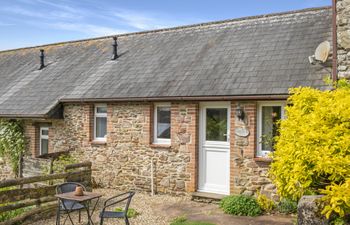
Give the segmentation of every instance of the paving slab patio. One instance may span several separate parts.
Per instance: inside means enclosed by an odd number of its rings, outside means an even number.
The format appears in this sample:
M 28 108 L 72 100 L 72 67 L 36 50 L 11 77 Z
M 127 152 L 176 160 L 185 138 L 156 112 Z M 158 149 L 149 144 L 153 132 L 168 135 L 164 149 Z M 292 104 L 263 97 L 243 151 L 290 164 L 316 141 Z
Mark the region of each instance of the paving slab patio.
M 234 216 L 223 213 L 221 209 L 215 204 L 211 204 L 201 203 L 190 201 L 182 201 L 172 205 L 167 205 L 165 204 L 156 206 L 160 209 L 160 212 L 166 213 L 170 218 L 174 218 L 183 215 L 190 220 L 197 221 L 202 221 L 211 222 L 218 225 L 227 225 L 225 224 L 241 225 L 292 225 L 295 217 L 288 215 L 266 215 L 255 217 Z
M 141 225 L 169 225 L 170 221 L 179 216 L 185 216 L 190 220 L 211 222 L 218 225 L 229 225 L 227 224 L 237 225 L 292 225 L 295 217 L 283 215 L 268 215 L 256 217 L 239 217 L 228 215 L 223 213 L 216 204 L 211 204 L 195 202 L 191 201 L 189 197 L 183 196 L 156 195 L 152 197 L 147 193 L 136 193 L 130 207 L 136 209 L 140 214 L 135 218 L 130 219 L 130 224 Z M 95 189 L 94 192 L 104 194 L 98 206 L 98 211 L 101 209 L 104 200 L 121 192 L 111 189 Z M 55 218 L 50 218 L 44 220 L 38 221 L 32 224 L 39 225 L 48 225 L 55 224 Z M 120 224 L 124 224 L 122 220 L 114 220 L 110 219 L 105 221 L 104 225 Z M 93 217 L 94 223 L 99 225 L 98 212 L 94 213 Z M 73 214 L 74 221 L 78 221 L 78 213 Z M 84 213 L 83 218 L 87 216 Z

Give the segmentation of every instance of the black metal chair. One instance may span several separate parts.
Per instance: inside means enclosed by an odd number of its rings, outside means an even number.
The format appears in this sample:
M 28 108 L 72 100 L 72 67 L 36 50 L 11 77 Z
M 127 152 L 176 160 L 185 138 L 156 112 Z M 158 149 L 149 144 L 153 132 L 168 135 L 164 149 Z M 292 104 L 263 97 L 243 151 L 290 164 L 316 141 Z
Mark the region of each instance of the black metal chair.
M 126 225 L 129 225 L 129 220 L 127 214 L 133 195 L 134 197 L 135 192 L 130 192 L 132 191 L 118 195 L 114 196 L 108 199 L 104 202 L 104 205 L 102 210 L 100 214 L 100 225 L 103 225 L 103 222 L 105 218 L 123 218 L 125 222 Z M 111 206 L 112 206 L 125 201 L 126 203 L 124 210 L 125 211 L 120 212 L 112 211 L 107 211 L 106 209 Z
M 60 225 L 60 220 L 61 212 L 66 213 L 68 214 L 64 222 L 65 225 L 67 218 L 69 218 L 72 224 L 73 224 L 72 220 L 69 214 L 70 213 L 74 211 L 79 211 L 79 224 L 81 221 L 81 210 L 86 208 L 81 204 L 73 201 L 67 200 L 58 200 L 58 204 L 56 218 L 56 225 Z M 87 191 L 86 190 L 85 186 L 79 183 L 73 182 L 67 182 L 61 184 L 56 187 L 56 193 L 59 194 L 71 192 L 75 191 L 76 187 L 79 186 L 83 188 L 83 191 Z

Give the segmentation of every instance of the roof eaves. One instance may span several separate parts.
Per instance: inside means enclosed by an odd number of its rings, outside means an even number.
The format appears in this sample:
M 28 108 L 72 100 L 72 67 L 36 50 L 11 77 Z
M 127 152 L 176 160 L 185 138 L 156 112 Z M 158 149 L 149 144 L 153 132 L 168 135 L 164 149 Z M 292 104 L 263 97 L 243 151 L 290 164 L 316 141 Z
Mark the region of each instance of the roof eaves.
M 237 100 L 285 100 L 290 96 L 287 94 L 275 94 L 271 95 L 267 94 L 268 95 L 253 95 L 231 96 L 177 96 L 145 97 L 139 97 L 117 98 L 70 98 L 60 99 L 60 103 L 77 103 L 98 102 L 137 102 L 147 101 L 145 102 L 152 101 L 214 101 Z
M 32 119 L 30 118 L 36 119 L 34 118 L 46 119 L 47 117 L 47 115 L 45 114 L 0 114 L 0 118 L 13 119 Z

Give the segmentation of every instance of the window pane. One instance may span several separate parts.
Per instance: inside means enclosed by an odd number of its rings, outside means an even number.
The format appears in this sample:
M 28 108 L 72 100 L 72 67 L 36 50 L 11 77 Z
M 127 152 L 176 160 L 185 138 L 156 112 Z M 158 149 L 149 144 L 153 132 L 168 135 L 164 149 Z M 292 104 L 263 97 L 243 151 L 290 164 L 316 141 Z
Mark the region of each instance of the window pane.
M 209 141 L 227 141 L 227 109 L 225 108 L 219 108 L 217 109 L 206 109 L 206 140 Z
M 107 118 L 105 117 L 96 117 L 96 138 L 105 138 L 107 131 Z
M 171 139 L 170 138 L 170 123 L 171 125 L 170 116 L 170 107 L 157 107 L 157 138 Z
M 278 128 L 276 122 L 281 119 L 281 107 L 279 106 L 263 106 L 262 109 L 262 137 L 261 135 L 262 143 L 262 150 L 265 151 L 271 151 L 273 150 L 274 142 L 273 137 L 277 136 L 277 132 Z
M 41 154 L 47 154 L 48 152 L 48 140 L 46 139 L 41 139 Z
M 48 134 L 48 130 L 43 129 L 42 131 L 42 135 L 43 135 L 47 136 Z
M 101 106 L 102 107 L 97 107 L 97 113 L 107 113 L 107 107 Z

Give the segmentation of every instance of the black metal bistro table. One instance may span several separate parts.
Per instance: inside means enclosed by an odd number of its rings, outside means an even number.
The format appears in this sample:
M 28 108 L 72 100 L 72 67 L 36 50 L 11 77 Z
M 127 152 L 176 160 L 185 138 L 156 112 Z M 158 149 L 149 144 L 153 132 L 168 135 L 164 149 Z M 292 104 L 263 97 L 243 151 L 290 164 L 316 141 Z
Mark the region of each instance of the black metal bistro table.
M 62 205 L 65 211 L 67 211 L 67 216 L 72 224 L 73 225 L 74 225 L 73 221 L 70 215 L 71 211 L 71 210 L 74 206 L 74 204 L 78 203 L 82 205 L 83 205 L 86 210 L 88 218 L 88 225 L 94 225 L 93 221 L 92 220 L 92 216 L 95 210 L 99 200 L 102 195 L 102 194 L 90 192 L 85 192 L 84 190 L 84 195 L 82 196 L 77 196 L 76 197 L 75 192 L 71 192 L 59 194 L 56 194 L 55 197 L 57 197 Z M 73 205 L 71 207 L 67 207 L 64 203 L 64 200 L 72 201 Z M 92 208 L 92 200 L 94 200 L 95 198 L 96 200 L 95 205 L 94 203 Z

